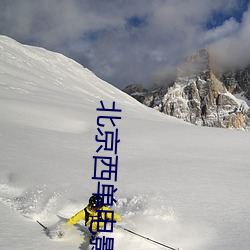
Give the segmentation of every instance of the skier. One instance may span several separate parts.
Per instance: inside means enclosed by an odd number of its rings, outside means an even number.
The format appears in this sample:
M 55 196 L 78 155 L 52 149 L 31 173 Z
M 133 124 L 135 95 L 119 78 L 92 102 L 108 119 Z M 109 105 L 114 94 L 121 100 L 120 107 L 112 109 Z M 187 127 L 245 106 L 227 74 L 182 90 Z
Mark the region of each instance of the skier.
M 67 224 L 72 225 L 73 225 L 82 220 L 85 220 L 85 224 L 93 234 L 93 235 L 97 236 L 96 235 L 98 227 L 97 220 L 99 215 L 99 220 L 112 220 L 118 222 L 122 220 L 120 216 L 114 212 L 113 213 L 113 219 L 112 217 L 112 213 L 107 212 L 108 211 L 113 211 L 107 207 L 102 205 L 102 199 L 99 195 L 99 199 L 98 201 L 98 197 L 94 195 L 89 198 L 89 203 L 86 207 L 70 218 L 67 222 Z M 99 222 L 99 228 L 104 226 L 104 222 Z M 98 213 L 98 211 L 96 210 L 103 211 Z M 90 221 L 94 220 L 92 223 Z M 105 213 L 106 213 L 106 217 L 105 218 Z

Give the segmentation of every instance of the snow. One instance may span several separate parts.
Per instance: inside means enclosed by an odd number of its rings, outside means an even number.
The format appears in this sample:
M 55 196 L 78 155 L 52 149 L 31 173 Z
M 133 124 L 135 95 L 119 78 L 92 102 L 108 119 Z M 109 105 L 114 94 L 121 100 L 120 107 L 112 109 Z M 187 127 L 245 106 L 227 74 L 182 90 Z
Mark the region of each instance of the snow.
M 235 97 L 239 100 L 240 100 L 241 103 L 243 103 L 243 106 L 245 102 L 249 107 L 250 105 L 250 99 L 249 101 L 246 97 L 245 98 L 243 94 L 234 94 Z
M 123 217 L 121 225 L 138 233 L 172 247 L 180 247 L 184 250 L 233 250 L 237 249 L 246 250 L 250 249 L 250 203 L 249 132 L 193 126 L 177 119 L 165 115 L 144 106 L 116 88 L 100 79 L 87 69 L 62 55 L 39 48 L 22 45 L 7 37 L 0 36 L 0 196 L 1 228 L 0 249 L 89 249 L 82 236 L 83 224 L 70 228 L 64 239 L 50 239 L 36 222 L 37 219 L 52 228 L 59 220 L 57 214 L 67 218 L 73 215 L 85 206 L 90 195 L 97 191 L 97 181 L 92 179 L 94 167 L 93 157 L 99 145 L 94 138 L 98 134 L 96 121 L 101 99 L 106 107 L 111 107 L 114 100 L 117 108 L 122 109 L 121 120 L 117 121 L 120 142 L 118 146 L 119 165 L 118 180 L 113 184 L 118 188 L 114 210 Z M 145 249 L 163 249 L 163 247 L 116 228 L 112 234 L 106 233 L 107 237 L 115 237 L 115 250 Z

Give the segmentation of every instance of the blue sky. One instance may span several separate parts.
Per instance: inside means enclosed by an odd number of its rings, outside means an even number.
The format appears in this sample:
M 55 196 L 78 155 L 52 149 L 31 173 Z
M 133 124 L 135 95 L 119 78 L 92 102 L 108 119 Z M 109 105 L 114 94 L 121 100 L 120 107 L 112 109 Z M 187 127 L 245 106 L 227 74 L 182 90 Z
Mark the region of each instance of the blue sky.
M 249 3 L 249 0 L 241 0 L 239 1 L 238 2 L 236 8 L 231 8 L 233 9 L 229 12 L 224 13 L 223 10 L 218 10 L 214 11 L 211 15 L 211 18 L 207 20 L 206 28 L 209 29 L 215 28 L 218 26 L 222 26 L 225 21 L 233 17 L 236 21 L 240 23 L 242 22 L 243 14 L 247 11 Z
M 249 0 L 153 0 L 59 0 L 46 0 L 42 1 L 24 0 L 0 0 L 0 34 L 9 36 L 20 42 L 38 46 L 62 53 L 78 61 L 103 79 L 120 88 L 132 83 L 141 83 L 148 87 L 157 82 L 164 82 L 172 71 L 183 59 L 202 48 L 210 48 L 217 61 L 226 64 L 245 64 L 250 63 L 248 52 L 250 48 L 250 19 Z

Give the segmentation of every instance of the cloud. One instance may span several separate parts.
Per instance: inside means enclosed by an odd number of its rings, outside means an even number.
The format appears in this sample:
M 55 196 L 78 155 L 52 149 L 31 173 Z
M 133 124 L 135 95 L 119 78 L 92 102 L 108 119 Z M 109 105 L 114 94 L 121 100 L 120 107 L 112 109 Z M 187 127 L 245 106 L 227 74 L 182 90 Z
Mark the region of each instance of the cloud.
M 210 50 L 213 54 L 214 57 L 218 64 L 224 65 L 226 67 L 244 67 L 250 64 L 250 57 L 249 53 L 250 49 L 250 9 L 243 14 L 242 22 L 237 24 L 238 27 L 234 29 L 226 35 L 220 39 L 215 40 L 214 42 L 210 44 Z M 227 24 L 225 24 L 219 29 L 223 30 L 227 29 Z
M 155 82 L 164 80 L 169 71 L 184 58 L 199 49 L 212 44 L 214 51 L 220 52 L 223 47 L 235 47 L 239 39 L 243 45 L 245 39 L 249 39 L 248 13 L 246 12 L 241 23 L 233 16 L 234 12 L 240 8 L 239 1 L 235 0 L 199 0 L 182 0 L 178 1 L 172 0 L 104 0 L 51 0 L 37 1 L 29 0 L 15 1 L 1 0 L 0 5 L 0 33 L 10 36 L 21 42 L 37 45 L 52 50 L 60 52 L 78 61 L 102 78 L 121 88 L 131 83 L 142 83 L 147 87 Z M 207 29 L 207 25 L 216 14 L 226 17 L 223 23 L 214 25 L 213 29 Z M 247 43 L 242 47 L 247 49 Z M 237 37 L 232 36 L 237 33 Z
M 228 20 L 225 20 L 223 24 L 222 25 L 212 29 L 204 31 L 204 32 L 200 39 L 200 43 L 203 44 L 210 44 L 214 42 L 218 41 L 226 37 L 230 36 L 238 31 L 240 27 L 240 25 L 233 17 Z

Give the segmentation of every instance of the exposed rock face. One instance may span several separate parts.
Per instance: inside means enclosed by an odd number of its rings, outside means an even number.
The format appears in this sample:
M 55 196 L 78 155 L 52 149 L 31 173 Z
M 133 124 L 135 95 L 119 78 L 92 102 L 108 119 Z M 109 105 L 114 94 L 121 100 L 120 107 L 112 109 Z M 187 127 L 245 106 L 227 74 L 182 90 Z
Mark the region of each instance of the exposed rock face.
M 236 94 L 237 93 L 242 93 L 249 101 L 250 99 L 250 66 L 249 66 L 244 69 L 231 70 L 218 75 L 218 79 L 224 83 L 230 93 Z
M 242 71 L 225 73 L 220 75 L 220 81 L 210 68 L 209 54 L 207 50 L 201 50 L 196 54 L 188 58 L 178 70 L 177 77 L 171 87 L 154 88 L 148 91 L 136 92 L 137 97 L 140 96 L 137 100 L 166 114 L 179 118 L 197 125 L 216 127 L 243 129 L 248 129 L 250 126 L 250 110 L 245 101 L 236 98 L 232 93 L 243 93 L 243 89 L 249 88 L 249 71 Z M 249 96 L 249 89 L 245 92 L 245 96 Z M 134 96 L 135 92 L 130 94 Z
M 148 90 L 144 89 L 143 85 L 139 84 L 132 84 L 128 86 L 123 90 L 123 91 L 128 94 L 130 95 L 135 93 L 137 92 L 139 93 L 147 91 Z
M 132 96 L 137 100 L 138 100 L 138 101 L 143 103 L 144 99 L 145 99 L 144 96 L 148 90 L 144 89 L 143 85 L 139 84 L 130 84 L 132 85 L 128 85 L 125 89 L 122 90 L 126 93 Z

